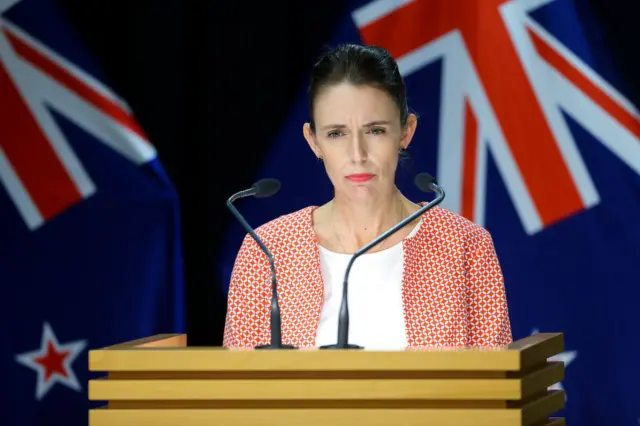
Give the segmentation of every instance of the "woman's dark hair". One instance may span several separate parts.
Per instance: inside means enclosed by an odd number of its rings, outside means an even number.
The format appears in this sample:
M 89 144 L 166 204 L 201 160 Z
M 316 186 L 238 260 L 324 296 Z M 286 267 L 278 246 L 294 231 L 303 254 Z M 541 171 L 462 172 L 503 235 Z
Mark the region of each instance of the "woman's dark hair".
M 395 60 L 385 49 L 375 46 L 366 46 L 351 44 L 344 44 L 330 50 L 321 56 L 313 68 L 308 93 L 311 131 L 315 132 L 315 123 L 313 117 L 315 100 L 322 89 L 332 85 L 346 82 L 356 85 L 372 86 L 385 91 L 396 104 L 399 109 L 401 124 L 404 128 L 409 115 L 408 111 L 405 85 Z

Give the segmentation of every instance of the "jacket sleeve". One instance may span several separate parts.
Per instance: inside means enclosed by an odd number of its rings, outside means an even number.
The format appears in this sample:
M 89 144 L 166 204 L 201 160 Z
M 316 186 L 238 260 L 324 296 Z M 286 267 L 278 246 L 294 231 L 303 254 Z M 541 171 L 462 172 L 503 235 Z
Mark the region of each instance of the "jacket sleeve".
M 236 257 L 229 285 L 227 308 L 223 339 L 223 347 L 230 348 L 250 348 L 262 343 L 266 335 L 267 343 L 269 338 L 268 331 L 269 287 L 269 268 L 268 260 L 255 241 L 247 234 L 244 239 Z
M 502 271 L 491 236 L 484 228 L 479 228 L 476 232 L 472 233 L 467 245 L 467 261 L 466 265 L 467 287 L 468 346 L 503 346 L 512 343 L 512 335 L 503 276 Z

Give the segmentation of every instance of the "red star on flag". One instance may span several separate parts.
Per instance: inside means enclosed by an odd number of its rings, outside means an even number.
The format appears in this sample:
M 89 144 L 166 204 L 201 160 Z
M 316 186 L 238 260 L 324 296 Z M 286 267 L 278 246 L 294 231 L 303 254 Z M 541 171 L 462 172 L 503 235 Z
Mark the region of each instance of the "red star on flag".
M 43 329 L 40 348 L 36 350 L 17 355 L 15 359 L 19 363 L 36 371 L 37 373 L 36 399 L 41 400 L 54 385 L 58 383 L 79 392 L 82 388 L 73 371 L 71 365 L 77 357 L 86 347 L 86 340 L 80 340 L 64 344 L 59 343 L 52 329 L 49 324 L 45 321 Z

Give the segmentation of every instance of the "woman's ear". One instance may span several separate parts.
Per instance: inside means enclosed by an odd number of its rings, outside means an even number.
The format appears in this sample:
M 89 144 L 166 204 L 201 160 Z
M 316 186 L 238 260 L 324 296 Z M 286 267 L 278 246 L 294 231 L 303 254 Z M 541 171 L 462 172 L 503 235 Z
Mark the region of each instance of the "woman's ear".
M 305 139 L 314 153 L 316 157 L 321 158 L 322 154 L 318 146 L 316 141 L 316 137 L 311 127 L 310 123 L 305 123 L 303 126 L 303 134 Z
M 416 130 L 417 124 L 417 116 L 412 113 L 408 116 L 406 124 L 403 129 L 401 141 L 401 149 L 407 149 L 412 140 Z

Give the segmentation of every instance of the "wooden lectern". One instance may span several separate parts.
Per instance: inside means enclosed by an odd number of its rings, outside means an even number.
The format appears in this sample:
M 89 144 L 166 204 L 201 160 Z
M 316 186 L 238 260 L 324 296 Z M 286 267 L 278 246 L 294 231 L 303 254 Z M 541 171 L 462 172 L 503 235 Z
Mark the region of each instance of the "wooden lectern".
M 502 349 L 452 349 L 434 348 L 393 352 L 354 350 L 226 350 L 222 348 L 187 347 L 186 335 L 159 335 L 88 352 L 90 371 L 107 372 L 107 377 L 88 382 L 89 400 L 106 402 L 106 407 L 89 410 L 89 426 L 286 426 L 290 425 L 355 426 L 414 426 L 564 425 L 564 419 L 549 417 L 565 407 L 564 391 L 547 389 L 564 378 L 564 365 L 560 362 L 549 362 L 548 358 L 563 352 L 563 336 L 559 333 L 541 333 L 522 339 Z

